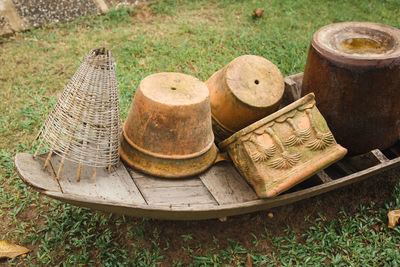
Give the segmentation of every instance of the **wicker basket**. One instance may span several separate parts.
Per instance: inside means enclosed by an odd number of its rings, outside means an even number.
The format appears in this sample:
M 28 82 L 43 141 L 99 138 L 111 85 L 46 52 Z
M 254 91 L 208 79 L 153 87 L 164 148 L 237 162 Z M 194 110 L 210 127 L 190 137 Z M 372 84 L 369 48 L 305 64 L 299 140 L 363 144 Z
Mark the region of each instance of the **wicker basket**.
M 77 179 L 79 181 L 83 165 L 94 166 L 93 179 L 95 179 L 97 167 L 107 167 L 110 172 L 112 165 L 116 165 L 119 160 L 120 136 L 120 112 L 114 60 L 111 51 L 104 48 L 99 48 L 91 51 L 65 88 L 53 109 L 44 123 L 39 133 L 40 143 L 34 156 L 43 144 L 47 145 L 50 151 L 45 163 L 46 168 L 54 152 L 63 158 L 57 173 L 57 178 L 60 178 L 65 159 L 69 160 L 78 164 Z

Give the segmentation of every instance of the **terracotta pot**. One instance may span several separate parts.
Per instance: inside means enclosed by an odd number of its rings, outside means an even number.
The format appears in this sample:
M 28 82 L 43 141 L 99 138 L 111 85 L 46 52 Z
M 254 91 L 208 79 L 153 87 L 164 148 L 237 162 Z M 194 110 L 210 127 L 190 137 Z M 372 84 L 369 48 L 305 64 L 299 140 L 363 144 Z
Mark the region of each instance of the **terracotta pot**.
M 121 158 L 131 166 L 146 173 L 162 177 L 175 178 L 190 176 L 203 171 L 213 164 L 216 157 L 217 150 L 214 144 L 214 138 L 211 125 L 211 115 L 209 97 L 209 93 L 205 84 L 199 80 L 191 76 L 179 73 L 157 73 L 146 77 L 141 82 L 133 100 L 128 117 L 124 124 L 123 131 L 123 138 L 121 150 Z
M 210 92 L 210 98 L 214 132 L 217 142 L 224 140 L 235 132 L 264 117 L 274 112 L 279 108 L 280 102 L 284 92 L 284 82 L 282 74 L 276 66 L 266 59 L 258 56 L 248 55 L 244 55 L 235 59 L 223 68 L 212 75 L 206 82 Z
M 319 108 L 327 121 L 338 141 L 349 149 L 349 153 L 354 154 L 364 153 L 376 148 L 383 149 L 390 147 L 399 139 L 400 125 L 400 30 L 386 25 L 364 22 L 347 22 L 328 25 L 322 28 L 315 33 L 311 42 L 304 74 L 302 94 L 315 93 Z
M 337 144 L 324 119 L 315 105 L 314 95 L 310 94 L 239 131 L 218 145 L 222 150 L 226 150 L 238 170 L 254 188 L 258 196 L 262 198 L 275 196 L 285 191 L 342 158 L 348 150 Z

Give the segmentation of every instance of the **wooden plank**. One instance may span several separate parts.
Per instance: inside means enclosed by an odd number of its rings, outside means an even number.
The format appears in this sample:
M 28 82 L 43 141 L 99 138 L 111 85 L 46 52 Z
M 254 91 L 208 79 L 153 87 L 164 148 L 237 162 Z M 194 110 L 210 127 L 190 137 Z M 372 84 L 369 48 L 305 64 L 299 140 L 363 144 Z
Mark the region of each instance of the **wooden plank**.
M 389 161 L 389 159 L 378 149 L 373 150 L 371 151 L 372 153 L 381 163 Z
M 299 93 L 299 97 L 300 97 L 302 85 L 304 73 L 302 72 L 300 73 L 299 73 L 292 75 L 286 77 L 285 79 L 289 79 L 293 81 L 296 85 L 298 89 L 300 89 L 298 93 Z
M 186 178 L 181 178 L 177 179 L 169 178 L 161 178 L 148 175 L 145 174 L 128 167 L 129 172 L 131 175 L 133 180 L 138 184 L 140 184 L 140 188 L 163 188 L 174 187 L 172 188 L 179 187 L 195 187 L 201 185 L 201 183 L 198 178 L 199 177 L 193 178 L 194 177 Z
M 108 172 L 105 168 L 96 168 L 96 178 L 94 182 L 92 179 L 93 167 L 83 166 L 81 174 L 81 178 L 79 182 L 76 181 L 78 166 L 79 165 L 68 160 L 65 160 L 65 164 L 63 168 L 59 182 L 62 189 L 65 194 L 71 194 L 87 196 L 112 201 L 119 201 L 129 203 L 137 203 L 146 204 L 146 203 L 140 192 L 131 178 L 124 165 L 120 163 L 117 168 L 113 168 L 110 174 Z M 56 172 L 59 168 L 61 160 L 61 157 L 57 155 L 53 155 L 51 161 L 52 166 Z
M 241 176 L 236 170 L 233 165 L 227 162 L 220 162 L 204 173 L 200 174 L 200 179 L 220 205 L 226 204 L 239 203 L 257 199 L 257 196 L 253 190 Z
M 63 193 L 59 191 L 53 191 L 54 189 L 48 189 L 48 182 L 44 174 L 48 172 L 41 171 L 41 162 L 32 165 L 33 158 L 30 154 L 25 154 L 28 160 L 21 160 L 24 155 L 18 154 L 15 159 L 16 168 L 19 174 L 24 181 L 31 185 L 35 178 L 31 175 L 36 172 L 42 185 L 42 187 L 32 186 L 36 189 L 51 197 L 76 205 L 101 210 L 134 216 L 155 218 L 162 219 L 185 220 L 218 218 L 248 213 L 278 206 L 284 205 L 315 196 L 365 179 L 381 172 L 387 170 L 400 166 L 400 157 L 377 165 L 361 171 L 336 180 L 291 193 L 287 193 L 270 199 L 259 199 L 230 204 L 219 205 L 215 202 L 211 204 L 197 203 L 199 204 L 178 203 L 171 205 L 148 205 L 129 201 L 128 203 L 123 200 L 118 200 L 102 199 L 96 196 L 90 196 L 86 186 L 83 190 L 78 187 L 76 193 Z M 30 171 L 21 171 L 21 165 L 26 169 Z M 169 187 L 165 189 L 173 189 L 173 187 Z M 83 176 L 81 182 L 84 181 Z M 184 190 L 184 187 L 179 188 Z
M 332 180 L 327 173 L 323 170 L 321 171 L 316 174 L 318 177 L 322 182 L 323 183 L 327 183 L 332 181 Z
M 129 168 L 129 172 L 132 178 L 135 182 L 143 196 L 149 205 L 168 206 L 184 206 L 207 205 L 218 205 L 217 203 L 210 193 L 198 177 L 194 177 L 182 179 L 160 178 L 150 176 Z
M 108 201 L 63 194 L 56 192 L 43 192 L 51 197 L 62 200 L 75 205 L 111 212 L 133 216 L 146 217 L 159 219 L 182 220 L 186 220 L 219 218 L 253 212 L 275 207 L 289 204 L 300 200 L 309 198 L 365 179 L 380 172 L 400 166 L 400 157 L 392 160 L 342 178 L 323 184 L 291 193 L 284 194 L 270 199 L 260 199 L 239 203 L 220 205 L 205 205 L 207 206 L 197 205 L 191 206 L 185 205 L 173 206 L 141 205 L 112 202 Z
M 26 153 L 20 153 L 15 156 L 14 162 L 15 168 L 20 177 L 24 180 L 24 182 L 30 185 L 36 189 L 50 191 L 61 191 L 59 185 L 54 176 L 51 169 L 43 170 L 45 160 L 45 156 L 37 156 L 34 160 L 33 155 Z

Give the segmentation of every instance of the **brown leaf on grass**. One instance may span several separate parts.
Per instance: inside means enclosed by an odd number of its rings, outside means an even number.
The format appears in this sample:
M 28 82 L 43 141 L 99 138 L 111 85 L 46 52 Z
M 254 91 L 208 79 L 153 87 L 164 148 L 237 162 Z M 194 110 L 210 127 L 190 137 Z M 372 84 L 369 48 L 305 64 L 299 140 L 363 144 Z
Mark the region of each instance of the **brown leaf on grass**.
M 248 267 L 252 267 L 253 266 L 250 254 L 248 252 L 247 254 L 247 260 L 245 266 Z
M 23 254 L 29 253 L 30 249 L 23 247 L 7 241 L 6 240 L 2 240 L 1 242 L 0 240 L 0 258 L 13 258 Z
M 263 9 L 259 8 L 258 8 L 253 12 L 253 16 L 256 17 L 261 17 L 264 11 Z
M 400 215 L 400 209 L 396 210 L 390 210 L 388 213 L 388 228 L 393 228 L 399 223 Z

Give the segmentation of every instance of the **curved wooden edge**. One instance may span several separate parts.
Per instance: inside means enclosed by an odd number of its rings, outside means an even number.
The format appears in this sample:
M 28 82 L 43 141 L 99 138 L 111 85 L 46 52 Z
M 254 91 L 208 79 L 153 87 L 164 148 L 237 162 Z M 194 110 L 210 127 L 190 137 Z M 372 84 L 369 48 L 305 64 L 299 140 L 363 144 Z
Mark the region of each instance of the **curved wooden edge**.
M 18 153 L 14 158 L 14 167 L 16 171 L 19 176 L 25 183 L 33 188 L 38 191 L 45 191 L 49 190 L 51 191 L 62 192 L 58 182 L 55 177 L 51 173 L 52 171 L 51 166 L 48 166 L 48 171 L 44 170 L 43 168 L 45 160 L 42 156 L 38 156 L 36 161 L 34 160 L 33 155 L 26 153 Z
M 322 194 L 330 191 L 365 179 L 375 174 L 400 166 L 400 157 L 395 159 L 382 163 L 364 170 L 327 183 L 316 186 L 291 193 L 289 193 L 270 199 L 259 199 L 242 203 L 221 205 L 171 206 L 153 206 L 130 203 L 119 203 L 85 196 L 66 194 L 54 191 L 43 191 L 44 195 L 75 205 L 120 214 L 138 217 L 146 217 L 158 219 L 173 220 L 196 220 L 211 219 L 244 214 L 263 210 L 292 203 L 301 200 Z

